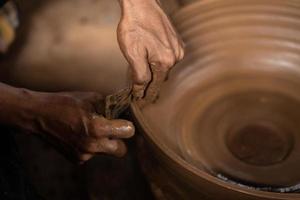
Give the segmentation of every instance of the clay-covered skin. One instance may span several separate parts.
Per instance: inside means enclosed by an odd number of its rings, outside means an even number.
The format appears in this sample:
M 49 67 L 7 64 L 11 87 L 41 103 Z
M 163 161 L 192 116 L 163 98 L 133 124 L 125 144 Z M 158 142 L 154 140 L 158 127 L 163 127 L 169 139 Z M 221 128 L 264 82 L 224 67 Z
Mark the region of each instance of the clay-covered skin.
M 1 58 L 0 63 L 3 77 L 10 77 L 9 82 L 22 86 L 45 91 L 82 90 L 96 91 L 100 93 L 83 92 L 79 93 L 40 93 L 11 87 L 1 83 L 1 123 L 13 125 L 37 134 L 51 143 L 70 159 L 76 162 L 82 162 L 88 160 L 94 155 L 101 153 L 117 156 L 123 156 L 126 152 L 125 144 L 119 139 L 126 138 L 133 135 L 134 129 L 132 123 L 122 120 L 107 120 L 101 116 L 104 102 L 104 95 L 124 87 L 127 79 L 126 73 L 127 69 L 126 63 L 119 52 L 116 40 L 111 40 L 112 36 L 116 38 L 116 33 L 112 22 L 119 20 L 118 3 L 112 4 L 104 1 L 95 5 L 90 11 L 90 15 L 85 14 L 86 7 L 92 7 L 91 2 L 84 3 L 68 1 L 50 1 L 35 5 L 34 1 L 30 2 L 21 2 L 21 27 L 18 32 L 17 44 L 10 49 L 9 53 Z M 112 66 L 107 61 L 105 51 L 115 56 L 116 61 Z M 100 14 L 109 16 L 98 21 L 96 17 L 96 9 Z M 116 14 L 101 12 L 110 5 L 109 11 Z M 31 107 L 23 109 L 25 103 Z M 82 8 L 75 10 L 80 4 Z M 96 80 L 93 76 L 98 76 Z
M 153 79 L 153 73 L 158 73 L 165 77 L 166 77 L 170 69 L 174 64 L 182 59 L 184 55 L 183 43 L 179 36 L 176 32 L 167 15 L 166 15 L 161 7 L 159 0 L 120 0 L 122 11 L 122 16 L 118 28 L 118 40 L 122 51 L 129 63 L 132 69 L 133 79 L 133 95 L 138 98 L 144 97 L 145 91 Z M 154 67 L 157 70 L 153 70 Z
M 299 37 L 300 23 L 300 6 L 299 1 L 291 0 L 286 1 L 274 0 L 223 0 L 208 1 L 204 0 L 186 7 L 172 17 L 176 27 L 186 43 L 186 58 L 172 70 L 168 80 L 163 86 L 159 98 L 156 103 L 147 106 L 140 110 L 135 106 L 133 107 L 138 120 L 147 137 L 156 148 L 154 149 L 164 168 L 171 170 L 175 179 L 182 183 L 189 182 L 196 194 L 206 193 L 213 199 L 246 199 L 299 199 L 299 186 L 300 148 L 299 144 L 300 138 L 300 112 L 299 108 L 300 102 L 299 90 L 300 82 L 300 49 Z M 198 199 L 191 195 L 187 187 L 182 187 L 182 191 L 185 195 L 180 199 Z M 161 179 L 163 183 L 169 182 Z
M 74 161 L 83 162 L 89 160 L 92 156 L 100 153 L 104 153 L 120 157 L 126 153 L 126 145 L 120 140 L 134 135 L 134 128 L 132 123 L 124 120 L 108 120 L 103 117 L 101 112 L 103 104 L 103 97 L 97 93 L 87 92 L 73 92 L 47 93 L 35 92 L 19 88 L 14 88 L 0 83 L 0 89 L 1 93 L 0 100 L 0 120 L 2 124 L 13 125 L 42 137 L 46 139 L 56 147 L 70 159 Z

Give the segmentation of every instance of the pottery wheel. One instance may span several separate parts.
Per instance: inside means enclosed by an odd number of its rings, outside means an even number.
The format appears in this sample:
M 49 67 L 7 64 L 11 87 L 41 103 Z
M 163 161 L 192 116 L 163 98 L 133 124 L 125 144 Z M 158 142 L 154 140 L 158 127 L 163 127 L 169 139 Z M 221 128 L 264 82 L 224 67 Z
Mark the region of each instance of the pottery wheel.
M 223 179 L 228 179 L 237 183 L 264 189 L 271 187 L 275 190 L 284 187 L 296 186 L 300 179 L 297 172 L 300 166 L 299 148 L 300 134 L 300 97 L 296 92 L 297 86 L 284 80 L 273 80 L 267 75 L 260 77 L 255 73 L 244 76 L 228 71 L 221 74 L 213 76 L 204 81 L 199 81 L 199 86 L 189 91 L 181 100 L 185 105 L 178 110 L 179 116 L 174 118 L 175 122 L 174 130 L 177 134 L 177 140 L 184 158 L 198 167 L 202 168 Z
M 174 16 L 174 20 L 187 45 L 186 59 L 173 70 L 167 83 L 163 86 L 160 98 L 156 104 L 149 106 L 142 111 L 155 133 L 155 137 L 195 167 L 206 171 L 211 175 L 228 182 L 262 190 L 281 192 L 291 192 L 299 189 L 300 175 L 298 171 L 300 167 L 300 63 L 300 17 L 299 13 L 300 7 L 298 1 L 279 1 L 263 0 L 258 2 L 233 0 L 221 1 L 201 1 L 184 9 Z

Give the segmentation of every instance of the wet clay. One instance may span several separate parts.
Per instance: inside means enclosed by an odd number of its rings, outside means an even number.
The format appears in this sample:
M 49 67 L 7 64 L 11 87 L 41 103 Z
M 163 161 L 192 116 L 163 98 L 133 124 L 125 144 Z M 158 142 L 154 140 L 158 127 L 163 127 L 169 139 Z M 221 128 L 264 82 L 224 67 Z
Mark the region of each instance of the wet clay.
M 278 0 L 216 0 L 212 1 L 206 0 L 189 5 L 174 15 L 173 19 L 179 31 L 186 43 L 186 58 L 172 70 L 168 80 L 163 86 L 159 98 L 155 104 L 146 106 L 141 110 L 133 104 L 133 111 L 146 137 L 154 148 L 162 168 L 173 171 L 179 182 L 187 182 L 192 185 L 194 194 L 208 193 L 209 199 L 219 199 L 225 195 L 229 199 L 300 199 L 300 195 L 296 193 L 299 189 L 300 176 L 298 171 L 300 167 L 300 63 L 300 2 L 295 0 L 282 1 Z M 184 199 L 198 199 L 189 195 L 188 189 L 183 186 L 181 190 L 184 194 Z

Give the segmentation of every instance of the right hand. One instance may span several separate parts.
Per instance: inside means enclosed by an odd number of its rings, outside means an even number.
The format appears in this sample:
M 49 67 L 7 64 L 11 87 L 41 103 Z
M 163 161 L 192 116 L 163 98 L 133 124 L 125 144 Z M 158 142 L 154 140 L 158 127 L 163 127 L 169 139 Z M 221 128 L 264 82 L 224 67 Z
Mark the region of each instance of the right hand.
M 95 93 L 85 92 L 74 92 L 72 93 L 60 93 L 48 94 L 39 101 L 38 110 L 34 115 L 35 127 L 39 127 L 34 131 L 37 132 L 56 147 L 66 155 L 73 160 L 75 159 L 81 163 L 87 161 L 95 155 L 101 153 L 109 154 L 119 157 L 123 156 L 126 152 L 126 147 L 122 139 L 129 138 L 134 135 L 134 127 L 131 122 L 124 120 L 109 120 L 96 113 L 104 97 Z
M 148 90 L 151 84 L 153 84 L 154 76 L 158 78 L 160 83 L 165 80 L 171 68 L 184 57 L 184 44 L 178 33 L 176 31 L 169 18 L 161 7 L 159 0 L 120 0 L 122 10 L 122 14 L 120 22 L 118 26 L 117 33 L 119 45 L 124 55 L 131 67 L 133 75 L 133 96 L 137 99 L 141 99 L 148 95 Z M 152 89 L 159 91 L 161 83 L 160 84 L 152 85 Z

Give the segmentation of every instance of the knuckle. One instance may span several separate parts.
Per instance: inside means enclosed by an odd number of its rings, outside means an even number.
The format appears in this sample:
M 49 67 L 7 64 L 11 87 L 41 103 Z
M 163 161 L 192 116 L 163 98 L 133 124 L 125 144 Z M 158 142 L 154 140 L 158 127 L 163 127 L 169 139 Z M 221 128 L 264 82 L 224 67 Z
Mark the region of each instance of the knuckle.
M 97 131 L 95 132 L 100 131 L 100 132 L 102 131 L 106 131 L 109 127 L 109 120 L 102 116 L 103 115 L 93 114 L 91 118 L 92 118 L 91 121 L 91 130 L 93 131 Z
M 111 127 L 107 125 L 103 125 L 99 124 L 101 125 L 94 125 L 93 131 L 91 132 L 91 136 L 96 137 L 94 138 L 99 138 L 104 137 L 109 133 L 111 128 L 109 128 Z
M 128 58 L 131 63 L 135 63 L 133 62 L 142 55 L 143 55 L 143 52 L 140 51 L 141 47 L 139 43 L 135 43 L 131 41 L 128 41 L 127 46 L 126 44 L 127 56 Z
M 174 65 L 176 61 L 174 54 L 168 54 L 166 55 L 165 55 L 161 62 L 162 63 L 162 67 L 166 68 L 167 69 L 168 69 Z
M 137 73 L 135 76 L 135 80 L 136 84 L 143 85 L 144 85 L 150 82 L 151 78 L 151 77 L 147 75 L 149 74 L 143 73 Z

